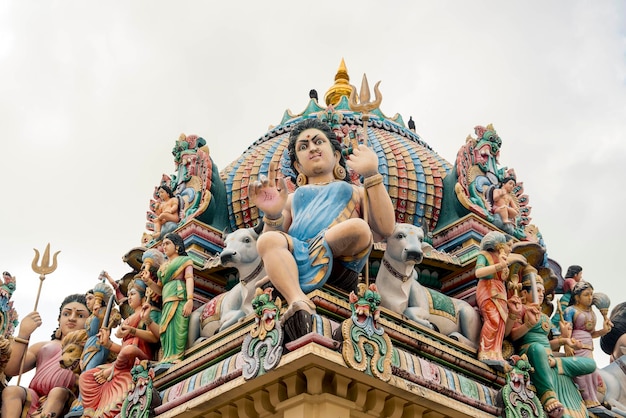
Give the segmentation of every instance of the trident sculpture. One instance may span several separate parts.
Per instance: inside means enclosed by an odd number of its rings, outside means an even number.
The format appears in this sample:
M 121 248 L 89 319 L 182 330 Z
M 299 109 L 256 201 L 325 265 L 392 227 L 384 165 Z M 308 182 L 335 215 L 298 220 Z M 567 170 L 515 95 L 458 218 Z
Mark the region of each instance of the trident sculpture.
M 42 286 L 47 274 L 50 274 L 56 270 L 57 266 L 57 257 L 60 251 L 57 251 L 53 256 L 52 264 L 50 264 L 50 243 L 48 243 L 45 250 L 40 265 L 39 263 L 40 252 L 34 248 L 35 256 L 31 265 L 32 269 L 35 273 L 39 273 L 40 282 L 33 311 L 37 311 L 39 299 L 40 297 Z M 20 365 L 20 369 L 18 377 L 17 384 L 19 386 L 26 356 L 28 345 L 27 346 Z
M 367 128 L 369 117 L 369 112 L 379 107 L 382 100 L 382 95 L 378 88 L 380 81 L 377 82 L 374 87 L 375 99 L 372 103 L 370 100 L 370 93 L 366 73 L 363 76 L 359 97 L 357 97 L 356 91 L 356 87 L 351 85 L 352 88 L 349 99 L 349 105 L 350 109 L 356 112 L 361 112 L 362 116 L 361 116 L 363 123 L 363 137 L 369 147 L 369 141 Z
M 380 81 L 377 82 L 374 87 L 375 99 L 372 103 L 370 100 L 370 92 L 366 74 L 364 74 L 362 80 L 360 93 L 358 98 L 356 92 L 356 87 L 351 84 L 351 91 L 349 99 L 349 105 L 350 109 L 356 112 L 361 112 L 361 118 L 363 122 L 362 135 L 366 146 L 369 146 L 369 137 L 367 128 L 369 117 L 369 112 L 379 107 L 382 100 L 382 95 L 378 88 Z M 369 215 L 367 209 L 367 190 L 364 188 L 364 195 L 363 216 L 365 221 L 368 222 Z M 365 271 L 365 280 L 366 286 L 369 286 L 369 262 L 366 262 Z

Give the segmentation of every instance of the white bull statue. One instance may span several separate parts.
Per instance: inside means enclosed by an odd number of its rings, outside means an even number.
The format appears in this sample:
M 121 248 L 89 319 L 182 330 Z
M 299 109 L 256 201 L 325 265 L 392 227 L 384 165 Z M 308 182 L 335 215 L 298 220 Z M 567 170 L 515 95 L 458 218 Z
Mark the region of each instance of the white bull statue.
M 262 222 L 254 228 L 239 229 L 227 235 L 225 239 L 225 248 L 220 254 L 220 261 L 223 266 L 236 268 L 239 273 L 240 281 L 232 289 L 217 296 L 193 312 L 190 319 L 188 345 L 190 346 L 236 323 L 253 311 L 252 303 L 259 280 L 266 276 L 262 260 L 257 251 L 256 245 L 259 234 L 263 227 Z
M 423 261 L 423 251 L 422 247 L 424 235 L 422 229 L 410 224 L 398 223 L 395 227 L 393 234 L 387 238 L 387 245 L 376 280 L 377 286 L 382 299 L 381 306 L 387 308 L 423 325 L 430 327 L 473 348 L 477 347 L 482 323 L 479 312 L 468 303 L 462 300 L 449 297 L 441 293 L 423 286 L 418 281 L 418 275 L 414 267 Z

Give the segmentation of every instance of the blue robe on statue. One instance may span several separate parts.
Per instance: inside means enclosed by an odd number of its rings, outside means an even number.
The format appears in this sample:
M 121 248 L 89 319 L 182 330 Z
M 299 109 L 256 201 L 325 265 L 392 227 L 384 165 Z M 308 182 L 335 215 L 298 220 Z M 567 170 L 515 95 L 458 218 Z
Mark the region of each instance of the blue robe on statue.
M 344 181 L 337 181 L 322 185 L 306 185 L 298 187 L 295 191 L 292 200 L 293 221 L 288 232 L 284 234 L 289 244 L 289 249 L 293 254 L 297 264 L 301 289 L 306 293 L 322 287 L 328 279 L 333 267 L 333 254 L 324 236 L 327 229 L 358 214 L 360 210 L 359 204 L 360 196 L 358 188 Z M 347 269 L 358 272 L 362 270 L 371 251 L 371 246 L 361 253 L 351 257 L 342 257 L 337 260 Z

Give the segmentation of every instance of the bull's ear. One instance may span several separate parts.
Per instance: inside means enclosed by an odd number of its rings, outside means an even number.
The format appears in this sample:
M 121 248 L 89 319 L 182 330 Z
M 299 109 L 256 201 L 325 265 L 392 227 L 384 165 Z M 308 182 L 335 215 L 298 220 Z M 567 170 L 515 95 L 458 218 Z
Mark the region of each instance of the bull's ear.
M 224 229 L 222 232 L 222 239 L 225 239 L 228 234 L 227 230 L 229 229 L 225 228 Z
M 258 222 L 254 227 L 253 229 L 256 234 L 259 235 L 262 233 L 264 227 L 264 223 L 262 218 L 260 218 L 259 217 Z

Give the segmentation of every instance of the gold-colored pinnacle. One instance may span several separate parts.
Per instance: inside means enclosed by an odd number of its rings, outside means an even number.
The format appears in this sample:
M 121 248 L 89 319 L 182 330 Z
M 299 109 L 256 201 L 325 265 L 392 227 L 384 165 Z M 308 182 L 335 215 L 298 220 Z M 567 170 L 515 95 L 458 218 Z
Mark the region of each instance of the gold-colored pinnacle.
M 335 83 L 325 94 L 324 99 L 327 106 L 332 105 L 336 105 L 340 100 L 342 96 L 349 97 L 351 92 L 350 80 L 345 63 L 343 57 L 340 64 L 335 77 Z

